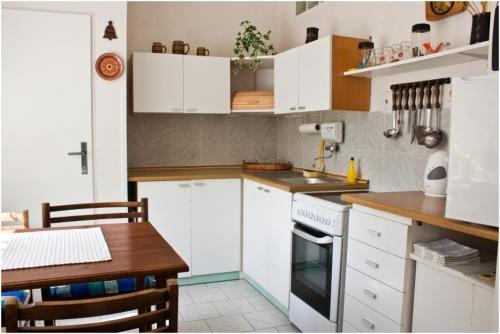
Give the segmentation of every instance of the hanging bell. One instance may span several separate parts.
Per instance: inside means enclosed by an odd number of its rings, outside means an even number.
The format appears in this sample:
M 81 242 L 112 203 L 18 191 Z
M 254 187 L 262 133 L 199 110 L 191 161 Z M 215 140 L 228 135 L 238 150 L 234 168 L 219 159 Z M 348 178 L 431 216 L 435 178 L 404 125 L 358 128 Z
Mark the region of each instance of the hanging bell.
M 112 21 L 108 21 L 108 24 L 106 28 L 105 27 L 105 32 L 103 38 L 106 38 L 110 40 L 115 39 L 117 39 L 117 36 L 114 28 L 113 25 Z

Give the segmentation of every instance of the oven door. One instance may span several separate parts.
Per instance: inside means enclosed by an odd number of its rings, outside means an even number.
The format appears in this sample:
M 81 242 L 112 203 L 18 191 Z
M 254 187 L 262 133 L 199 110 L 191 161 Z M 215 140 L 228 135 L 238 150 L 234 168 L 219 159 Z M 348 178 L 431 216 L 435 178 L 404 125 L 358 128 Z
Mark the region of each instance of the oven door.
M 291 289 L 292 293 L 328 319 L 330 318 L 332 278 L 332 255 L 334 238 L 324 233 L 298 223 L 294 226 L 292 241 Z

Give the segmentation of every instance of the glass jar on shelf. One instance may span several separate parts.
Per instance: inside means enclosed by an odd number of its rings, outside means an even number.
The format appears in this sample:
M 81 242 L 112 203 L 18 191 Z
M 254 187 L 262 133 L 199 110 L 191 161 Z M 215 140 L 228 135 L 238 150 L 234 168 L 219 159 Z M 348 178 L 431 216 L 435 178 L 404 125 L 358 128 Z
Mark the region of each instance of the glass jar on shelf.
M 412 58 L 412 54 L 411 45 L 410 41 L 402 41 L 401 43 L 401 47 L 402 57 L 399 58 L 401 59 L 399 60 Z
M 401 59 L 400 57 L 402 56 L 401 51 L 401 44 L 399 43 L 397 43 L 392 45 L 392 53 L 391 62 L 399 61 Z
M 381 64 L 387 64 L 391 62 L 393 53 L 392 51 L 392 47 L 388 46 L 386 46 L 382 48 Z
M 426 23 L 420 23 L 412 26 L 411 44 L 413 57 L 423 56 L 426 55 L 426 50 L 423 45 L 426 43 L 430 43 L 430 25 Z
M 380 48 L 373 50 L 374 58 L 374 63 L 375 65 L 379 65 L 383 64 L 381 60 L 383 57 L 383 50 Z
M 373 55 L 374 43 L 370 41 L 365 41 L 358 43 L 358 48 L 360 56 L 359 68 L 361 69 L 373 66 L 374 64 L 374 59 Z

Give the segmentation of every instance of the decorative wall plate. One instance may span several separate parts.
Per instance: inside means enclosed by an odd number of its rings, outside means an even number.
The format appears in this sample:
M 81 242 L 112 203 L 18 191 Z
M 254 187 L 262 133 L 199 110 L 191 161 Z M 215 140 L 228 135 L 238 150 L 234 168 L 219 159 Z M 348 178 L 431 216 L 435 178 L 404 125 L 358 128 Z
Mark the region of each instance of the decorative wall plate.
M 109 80 L 114 80 L 120 77 L 123 71 L 123 63 L 120 57 L 113 53 L 104 53 L 97 59 L 96 64 L 96 70 L 98 74 L 102 79 Z

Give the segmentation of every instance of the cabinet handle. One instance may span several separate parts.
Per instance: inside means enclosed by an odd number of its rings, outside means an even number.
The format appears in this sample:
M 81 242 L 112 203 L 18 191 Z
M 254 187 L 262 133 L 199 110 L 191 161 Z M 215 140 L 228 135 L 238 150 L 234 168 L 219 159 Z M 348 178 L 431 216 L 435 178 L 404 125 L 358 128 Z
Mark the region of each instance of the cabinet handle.
M 264 191 L 264 192 L 269 193 L 271 192 L 270 189 L 265 188 Z
M 258 190 L 263 191 L 264 189 L 265 188 L 258 186 L 260 187 L 257 187 Z
M 289 110 L 293 110 L 291 111 L 298 109 L 295 107 L 290 107 Z
M 205 186 L 205 183 L 199 182 L 195 182 L 194 185 L 197 186 Z
M 366 261 L 365 259 L 365 263 L 369 266 L 374 268 L 377 269 L 379 268 L 379 264 L 371 260 L 367 259 Z
M 181 184 L 179 184 L 179 187 L 183 188 L 187 188 L 191 186 L 190 185 L 185 183 Z
M 195 112 L 199 109 L 195 108 L 186 108 L 186 111 L 189 112 Z
M 172 111 L 177 112 L 181 112 L 182 111 L 182 107 L 178 107 L 180 108 L 171 108 Z
M 368 234 L 373 235 L 371 236 L 379 237 L 381 236 L 381 232 L 374 229 L 368 229 Z
M 375 324 L 364 318 L 362 318 L 361 321 L 362 324 L 367 327 L 373 330 L 374 328 L 375 330 Z
M 304 106 L 299 106 L 298 109 L 300 110 L 304 110 L 307 108 Z
M 376 299 L 377 298 L 377 294 L 376 294 L 373 292 L 367 289 L 364 289 L 364 294 L 373 299 Z

